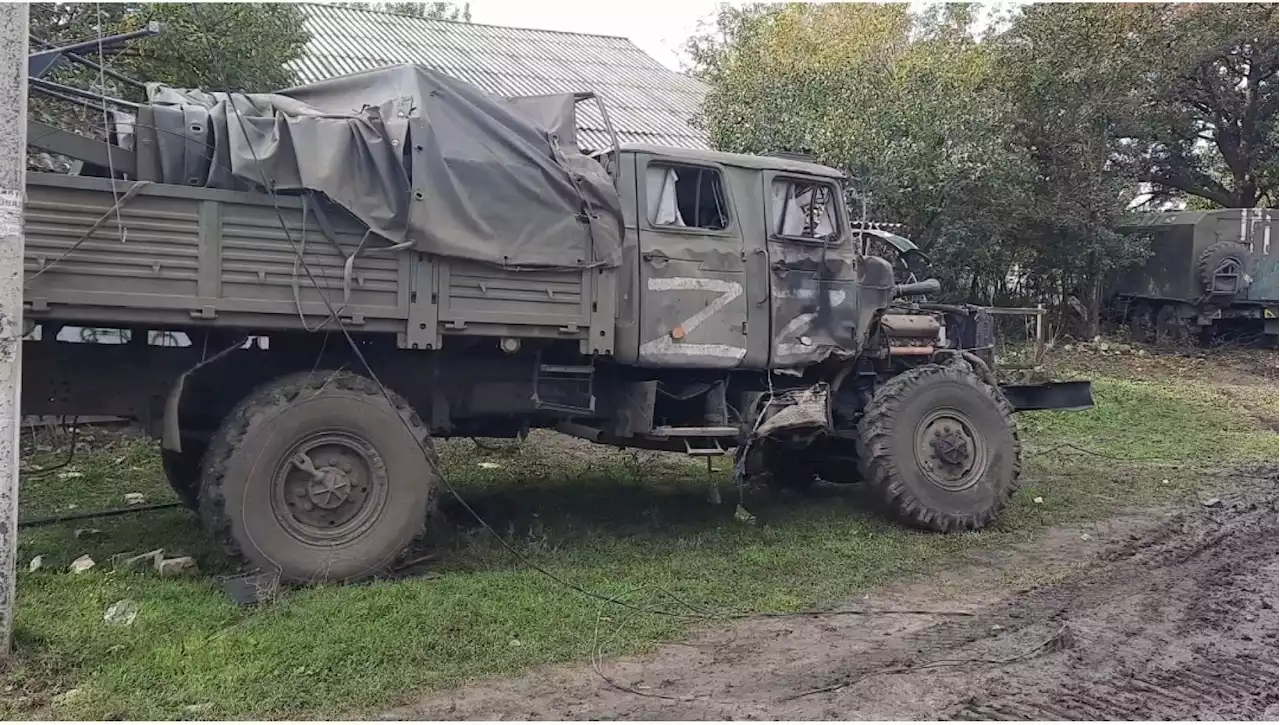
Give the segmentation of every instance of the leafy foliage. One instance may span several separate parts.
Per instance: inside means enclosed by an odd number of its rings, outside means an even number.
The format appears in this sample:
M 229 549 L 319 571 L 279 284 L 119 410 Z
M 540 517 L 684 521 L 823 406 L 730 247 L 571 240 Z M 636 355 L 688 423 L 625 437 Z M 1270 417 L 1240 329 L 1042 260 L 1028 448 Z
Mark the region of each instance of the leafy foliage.
M 934 272 L 961 296 L 984 303 L 1076 296 L 1088 302 L 1095 325 L 1102 284 L 1108 274 L 1144 256 L 1143 241 L 1113 232 L 1131 202 L 1145 192 L 1221 206 L 1252 206 L 1276 198 L 1276 8 L 1271 4 L 1146 5 L 1045 3 L 1023 6 L 999 30 L 980 37 L 973 21 L 989 9 L 973 4 L 934 5 L 917 14 L 904 4 L 807 4 L 723 6 L 712 26 L 689 42 L 695 72 L 711 87 L 699 120 L 718 148 L 742 152 L 803 151 L 850 173 L 856 194 L 873 220 L 900 222 L 937 263 Z
M 296 79 L 286 64 L 301 57 L 309 36 L 304 28 L 300 9 L 287 3 L 36 3 L 31 8 L 31 33 L 42 40 L 63 43 L 97 37 L 98 33 L 109 35 L 137 30 L 156 20 L 163 26 L 160 36 L 132 41 L 128 51 L 107 61 L 111 68 L 140 79 L 184 87 L 230 88 L 249 91 L 268 91 L 291 85 Z M 89 51 L 86 57 L 95 58 L 96 52 Z
M 81 52 L 81 56 L 138 81 L 159 82 L 181 87 L 268 91 L 293 85 L 297 79 L 287 65 L 300 57 L 309 39 L 299 8 L 285 3 L 35 3 L 30 8 L 32 47 L 41 47 L 41 41 L 55 46 L 138 30 L 153 21 L 162 24 L 160 35 L 132 41 L 125 51 L 99 58 L 96 48 Z M 100 138 L 105 134 L 104 110 L 51 98 L 38 92 L 29 94 L 29 115 L 34 119 L 61 128 Z M 109 75 L 64 60 L 47 79 L 129 100 L 142 100 L 142 89 Z M 69 171 L 71 160 L 33 149 L 28 154 L 29 167 L 45 171 Z
M 1081 4 L 1069 7 L 1042 5 L 1028 7 L 1006 32 L 992 40 L 999 70 L 997 81 L 1014 112 L 1013 140 L 1036 171 L 1026 194 L 1027 207 L 1019 211 L 1020 226 L 1029 239 L 1040 240 L 1029 273 L 1043 281 L 1060 299 L 1071 293 L 1089 302 L 1091 328 L 1096 328 L 1104 275 L 1138 260 L 1143 250 L 1138 240 L 1113 231 L 1133 196 L 1133 186 L 1112 159 L 1119 131 L 1144 103 L 1131 92 L 1130 76 L 1139 63 L 1131 46 L 1140 39 L 1141 19 L 1133 15 L 1116 16 L 1107 5 Z M 1090 39 L 1084 46 L 1071 40 L 1074 36 Z
M 1206 4 L 1202 5 L 1151 5 L 1128 10 L 1139 14 L 1144 24 L 1144 39 L 1150 51 L 1141 75 L 1140 96 L 1148 100 L 1134 133 L 1137 152 L 1131 160 L 1133 173 L 1171 193 L 1182 193 L 1200 197 L 1222 207 L 1252 207 L 1264 200 L 1276 204 L 1277 170 L 1277 118 L 1280 96 L 1277 92 L 1278 16 L 1276 4 Z
M 701 119 L 717 147 L 739 152 L 806 151 L 826 163 L 850 171 L 856 192 L 865 201 L 872 220 L 901 222 L 958 287 L 989 297 L 1005 292 L 1005 274 L 1023 255 L 1008 219 L 1022 203 L 1031 167 L 1009 141 L 1012 132 L 1010 107 L 993 82 L 992 50 L 966 33 L 972 9 L 956 5 L 923 20 L 910 16 L 905 5 L 837 4 L 823 5 L 793 4 L 725 9 L 714 31 L 695 39 L 690 48 L 699 72 L 711 87 Z

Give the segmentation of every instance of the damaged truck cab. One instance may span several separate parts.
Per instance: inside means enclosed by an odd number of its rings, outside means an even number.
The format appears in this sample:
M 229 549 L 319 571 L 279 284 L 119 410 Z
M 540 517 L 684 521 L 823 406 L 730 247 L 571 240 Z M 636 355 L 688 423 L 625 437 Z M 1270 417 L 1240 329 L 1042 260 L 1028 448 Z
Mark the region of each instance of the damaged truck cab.
M 765 474 L 774 485 L 805 487 L 817 477 L 846 483 L 870 477 L 908 522 L 941 531 L 981 527 L 996 516 L 1015 487 L 1019 450 L 1011 413 L 1016 409 L 1073 408 L 1091 406 L 1088 382 L 1001 387 L 994 377 L 993 318 L 979 307 L 931 304 L 922 297 L 940 291 L 935 279 L 897 285 L 890 262 L 862 251 L 874 240 L 914 252 L 910 241 L 848 218 L 843 174 L 836 169 L 788 157 L 757 156 L 633 145 L 621 147 L 615 167 L 626 222 L 617 315 L 616 350 L 597 383 L 603 397 L 595 415 L 557 426 L 562 430 L 603 442 L 711 455 L 736 450 L 739 475 Z
M 259 97 L 162 90 L 110 144 L 36 127 L 33 144 L 86 161 L 79 175 L 29 174 L 24 311 L 33 333 L 24 345 L 23 412 L 50 415 L 116 415 L 135 419 L 159 438 L 168 482 L 232 556 L 291 581 L 364 578 L 390 566 L 422 532 L 443 483 L 432 440 L 451 437 L 516 437 L 541 427 L 607 444 L 735 458 L 738 482 L 760 475 L 777 487 L 863 480 L 894 516 L 911 525 L 944 532 L 982 528 L 998 516 L 1017 486 L 1021 454 L 1013 415 L 1016 410 L 1091 406 L 1088 382 L 1004 387 L 995 379 L 992 318 L 979 307 L 930 303 L 938 281 L 896 280 L 892 264 L 867 250 L 874 240 L 907 250 L 911 242 L 850 218 L 840 171 L 795 158 L 617 144 L 597 161 L 576 151 L 574 106 L 592 95 L 500 100 L 426 69 L 406 65 Z M 334 137 L 324 149 L 261 157 L 254 138 L 281 148 L 271 129 L 287 124 L 315 124 L 295 138 Z M 61 333 L 73 326 L 116 328 L 123 345 L 67 343 Z M 256 125 L 253 135 L 231 119 L 242 114 Z
M 886 307 L 893 294 L 893 275 L 878 258 L 857 265 L 853 232 L 843 206 L 842 176 L 832 168 L 790 159 L 636 146 L 622 148 L 619 183 L 626 222 L 618 324 L 617 361 L 642 367 L 723 370 L 802 369 L 833 356 L 848 358 L 861 348 L 860 331 L 868 327 L 874 310 Z

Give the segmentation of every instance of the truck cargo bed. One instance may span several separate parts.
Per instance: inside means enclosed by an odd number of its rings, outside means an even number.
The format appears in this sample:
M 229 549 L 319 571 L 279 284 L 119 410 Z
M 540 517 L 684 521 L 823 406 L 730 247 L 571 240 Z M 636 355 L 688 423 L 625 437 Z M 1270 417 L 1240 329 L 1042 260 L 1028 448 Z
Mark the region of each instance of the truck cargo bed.
M 318 286 L 352 332 L 395 333 L 402 348 L 438 348 L 445 334 L 494 334 L 591 340 L 593 349 L 612 347 L 613 327 L 591 304 L 598 279 L 611 279 L 592 270 L 508 270 L 480 263 L 444 259 L 410 251 L 382 252 L 369 242 L 360 246 L 366 228 L 346 214 L 327 213 L 335 238 L 329 239 L 302 198 L 147 183 L 126 199 L 135 182 L 111 182 L 104 179 L 32 173 L 28 183 L 24 297 L 29 318 L 115 326 L 189 327 L 206 325 L 264 331 L 313 329 L 332 323 Z M 349 271 L 346 259 L 359 249 Z M 297 262 L 300 249 L 307 265 Z

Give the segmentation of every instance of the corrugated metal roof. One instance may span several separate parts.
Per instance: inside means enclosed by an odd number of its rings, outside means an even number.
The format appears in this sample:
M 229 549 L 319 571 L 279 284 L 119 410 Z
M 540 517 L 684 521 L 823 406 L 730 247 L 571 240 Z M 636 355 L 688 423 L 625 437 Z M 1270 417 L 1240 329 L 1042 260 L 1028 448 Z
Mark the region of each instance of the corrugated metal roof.
M 303 84 L 391 65 L 417 63 L 466 81 L 490 93 L 505 96 L 592 91 L 603 98 L 620 142 L 698 149 L 711 148 L 705 134 L 689 125 L 706 92 L 704 83 L 664 67 L 625 38 L 433 20 L 330 5 L 301 4 L 312 37 L 302 58 L 291 65 Z M 593 103 L 578 104 L 579 145 L 590 151 L 610 147 L 602 118 Z

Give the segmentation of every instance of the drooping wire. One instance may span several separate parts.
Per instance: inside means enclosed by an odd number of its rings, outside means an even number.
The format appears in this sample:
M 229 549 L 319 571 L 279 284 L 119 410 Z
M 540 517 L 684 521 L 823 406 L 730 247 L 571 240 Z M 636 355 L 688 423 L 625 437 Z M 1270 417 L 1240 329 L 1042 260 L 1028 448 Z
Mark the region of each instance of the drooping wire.
M 74 461 L 77 449 L 79 429 L 78 422 L 78 416 L 74 416 L 69 427 L 69 438 L 68 451 L 65 459 L 55 464 L 24 471 L 20 471 L 20 476 L 26 476 L 35 477 L 42 476 L 67 467 Z M 68 429 L 64 416 L 62 422 L 64 430 Z
M 101 112 L 106 133 L 108 170 L 114 204 L 115 215 L 121 243 L 127 243 L 127 227 L 123 225 L 121 207 L 114 163 L 114 155 L 111 140 L 111 123 L 106 98 L 107 89 L 106 84 L 105 52 L 103 43 L 104 31 L 102 24 L 103 13 L 100 2 L 95 2 L 95 15 L 97 34 L 98 65 L 99 91 L 102 97 Z

